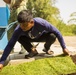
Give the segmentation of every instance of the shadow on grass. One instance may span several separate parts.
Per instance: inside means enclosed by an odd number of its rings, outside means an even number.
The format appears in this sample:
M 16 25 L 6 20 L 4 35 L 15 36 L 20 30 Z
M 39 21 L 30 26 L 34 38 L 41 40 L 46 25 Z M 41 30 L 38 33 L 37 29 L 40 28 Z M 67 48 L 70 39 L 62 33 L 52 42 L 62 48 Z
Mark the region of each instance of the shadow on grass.
M 70 74 L 60 74 L 63 75 L 76 75 L 76 73 L 72 73 Z
M 56 56 L 50 55 L 45 55 L 45 53 L 41 53 L 33 58 L 35 58 L 35 60 L 46 58 L 60 57 L 66 57 L 68 55 L 61 54 Z

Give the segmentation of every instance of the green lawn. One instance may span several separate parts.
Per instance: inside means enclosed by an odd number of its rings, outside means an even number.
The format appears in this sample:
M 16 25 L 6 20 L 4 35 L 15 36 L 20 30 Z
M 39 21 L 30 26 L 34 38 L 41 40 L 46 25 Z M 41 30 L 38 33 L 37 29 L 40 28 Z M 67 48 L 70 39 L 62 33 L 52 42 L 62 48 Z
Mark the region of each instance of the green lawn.
M 74 64 L 69 56 L 59 56 L 50 58 L 39 59 L 35 61 L 30 62 L 17 65 L 9 65 L 3 68 L 3 69 L 0 73 L 0 75 L 63 75 L 67 74 L 74 73 L 76 72 L 76 65 Z

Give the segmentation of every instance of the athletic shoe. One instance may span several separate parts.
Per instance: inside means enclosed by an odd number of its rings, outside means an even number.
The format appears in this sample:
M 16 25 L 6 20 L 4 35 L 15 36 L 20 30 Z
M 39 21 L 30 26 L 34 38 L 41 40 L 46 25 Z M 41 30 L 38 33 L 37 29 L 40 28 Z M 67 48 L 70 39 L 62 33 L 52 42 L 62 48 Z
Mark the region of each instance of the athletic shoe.
M 33 51 L 32 51 L 27 55 L 25 55 L 25 59 L 26 57 L 27 59 L 35 56 L 39 54 L 38 53 L 36 49 Z
M 44 52 L 46 52 L 46 54 L 51 55 L 55 53 L 51 50 L 49 50 L 43 49 Z

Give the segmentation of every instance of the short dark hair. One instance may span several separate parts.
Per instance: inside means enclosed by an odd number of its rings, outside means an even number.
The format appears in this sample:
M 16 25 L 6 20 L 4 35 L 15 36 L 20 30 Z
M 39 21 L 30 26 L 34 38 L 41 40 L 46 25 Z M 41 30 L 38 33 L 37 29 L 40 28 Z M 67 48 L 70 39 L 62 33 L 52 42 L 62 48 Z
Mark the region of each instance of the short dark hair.
M 33 16 L 31 11 L 27 10 L 23 10 L 18 14 L 17 19 L 19 23 L 29 22 L 32 18 L 33 20 Z

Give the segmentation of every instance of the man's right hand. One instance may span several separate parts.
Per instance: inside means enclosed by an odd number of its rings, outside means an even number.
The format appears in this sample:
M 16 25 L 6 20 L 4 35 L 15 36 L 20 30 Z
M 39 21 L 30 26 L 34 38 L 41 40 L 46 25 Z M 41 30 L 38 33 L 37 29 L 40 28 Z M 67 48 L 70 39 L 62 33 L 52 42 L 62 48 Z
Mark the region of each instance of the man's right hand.
M 2 70 L 3 66 L 3 64 L 0 64 L 0 70 Z

